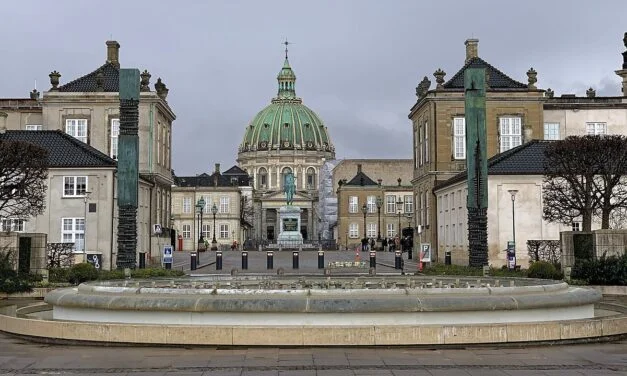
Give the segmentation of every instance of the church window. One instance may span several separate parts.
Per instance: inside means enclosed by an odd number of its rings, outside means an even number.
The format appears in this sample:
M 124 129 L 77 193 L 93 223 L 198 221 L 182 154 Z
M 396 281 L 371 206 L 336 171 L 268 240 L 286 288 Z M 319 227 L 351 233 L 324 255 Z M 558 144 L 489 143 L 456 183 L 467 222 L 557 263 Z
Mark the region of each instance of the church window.
M 307 184 L 307 188 L 310 189 L 314 189 L 316 186 L 316 179 L 315 170 L 313 167 L 309 167 L 307 170 L 306 178 Z
M 268 185 L 267 178 L 267 173 L 266 169 L 262 167 L 262 168 L 259 169 L 258 174 L 258 179 L 260 186 L 259 188 L 267 188 L 267 183 Z

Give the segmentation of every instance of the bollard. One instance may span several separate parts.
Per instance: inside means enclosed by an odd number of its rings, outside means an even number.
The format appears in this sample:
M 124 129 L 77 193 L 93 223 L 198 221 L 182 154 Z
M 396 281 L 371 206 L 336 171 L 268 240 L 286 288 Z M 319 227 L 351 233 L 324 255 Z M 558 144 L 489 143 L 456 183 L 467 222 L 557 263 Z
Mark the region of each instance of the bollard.
M 293 256 L 292 265 L 293 269 L 299 269 L 299 252 L 295 251 L 293 252 Z
M 140 252 L 139 255 L 139 269 L 145 269 L 146 265 L 146 253 L 144 252 Z
M 243 270 L 247 270 L 248 268 L 248 252 L 246 251 L 242 251 L 241 258 L 241 269 Z
M 222 270 L 223 262 L 223 258 L 222 251 L 217 251 L 216 254 L 216 270 Z
M 452 261 L 451 255 L 451 251 L 446 251 L 445 254 L 445 265 L 451 265 Z
M 396 250 L 395 253 L 395 269 L 401 269 L 401 266 L 402 254 L 400 250 Z
M 172 269 L 172 263 L 164 263 L 165 269 L 168 270 Z
M 267 254 L 267 269 L 273 269 L 273 251 L 268 251 Z
M 190 252 L 190 270 L 194 271 L 195 270 L 197 269 L 197 252 Z
M 376 253 L 375 251 L 371 251 L 369 254 L 370 260 L 370 268 L 376 268 Z
M 318 269 L 323 269 L 324 267 L 324 251 L 320 250 L 318 252 Z

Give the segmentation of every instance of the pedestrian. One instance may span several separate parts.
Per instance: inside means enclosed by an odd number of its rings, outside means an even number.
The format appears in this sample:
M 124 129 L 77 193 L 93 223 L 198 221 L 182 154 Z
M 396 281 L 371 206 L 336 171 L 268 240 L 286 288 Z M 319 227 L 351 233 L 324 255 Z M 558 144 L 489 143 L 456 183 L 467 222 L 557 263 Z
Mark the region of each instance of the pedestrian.
M 386 237 L 385 236 L 382 240 L 382 246 L 384 251 L 388 251 L 387 246 L 388 248 L 388 241 Z
M 368 248 L 368 239 L 365 237 L 363 237 L 361 242 L 362 246 L 362 252 L 366 252 Z

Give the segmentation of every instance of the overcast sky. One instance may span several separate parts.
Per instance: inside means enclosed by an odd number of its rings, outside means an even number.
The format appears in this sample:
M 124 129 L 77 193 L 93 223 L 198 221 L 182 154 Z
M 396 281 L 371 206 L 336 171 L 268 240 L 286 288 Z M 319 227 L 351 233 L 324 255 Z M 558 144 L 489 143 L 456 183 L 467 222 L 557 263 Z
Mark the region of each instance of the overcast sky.
M 622 66 L 623 34 L 627 29 L 627 1 L 545 1 L 437 1 L 327 0 L 305 1 L 268 0 L 180 1 L 32 1 L 22 0 L 3 3 L 3 16 L 0 25 L 0 97 L 26 97 L 35 84 L 41 92 L 50 89 L 48 73 L 56 69 L 62 74 L 61 85 L 92 71 L 106 61 L 105 41 L 112 38 L 121 44 L 120 58 L 122 67 L 135 67 L 152 73 L 151 86 L 160 76 L 169 88 L 168 102 L 178 116 L 173 127 L 173 167 L 179 177 L 213 170 L 214 163 L 221 163 L 224 169 L 236 164 L 237 150 L 249 121 L 277 94 L 276 77 L 283 63 L 285 37 L 292 43 L 289 50 L 290 62 L 297 76 L 296 94 L 319 115 L 328 128 L 338 158 L 411 158 L 411 125 L 407 115 L 415 100 L 415 87 L 426 74 L 435 86 L 434 71 L 441 67 L 449 79 L 464 64 L 466 38 L 479 38 L 479 55 L 516 80 L 526 83 L 526 71 L 532 66 L 538 73 L 538 88 L 552 88 L 557 94 L 572 93 L 583 96 L 587 87 L 594 87 L 599 95 L 620 95 L 620 78 L 613 73 Z

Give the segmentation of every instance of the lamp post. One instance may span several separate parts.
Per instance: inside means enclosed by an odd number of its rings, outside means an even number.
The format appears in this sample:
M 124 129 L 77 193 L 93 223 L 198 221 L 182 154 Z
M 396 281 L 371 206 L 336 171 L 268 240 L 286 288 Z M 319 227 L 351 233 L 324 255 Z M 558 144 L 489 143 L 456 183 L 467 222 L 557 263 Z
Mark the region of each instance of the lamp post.
M 83 243 L 83 262 L 87 262 L 86 250 L 87 236 L 87 223 L 88 203 L 90 196 L 92 192 L 88 191 L 85 191 L 84 196 L 84 227 L 83 238 L 84 236 Z
M 361 209 L 363 214 L 364 222 L 363 238 L 366 238 L 366 217 L 368 208 L 366 204 L 363 204 L 362 208 Z
M 399 236 L 399 240 L 402 234 L 401 231 L 401 214 L 403 202 L 399 199 L 396 203 L 397 207 L 398 217 L 398 231 L 397 235 Z
M 516 195 L 518 192 L 518 190 L 512 189 L 513 190 L 508 190 L 511 196 L 512 206 L 512 240 L 513 246 L 511 250 L 509 249 L 510 247 L 508 246 L 508 253 L 512 252 L 511 258 L 512 256 L 513 258 L 513 264 L 512 268 L 516 269 L 516 265 L 515 250 L 516 244 L 515 221 L 515 201 Z
M 202 227 L 203 215 L 205 204 L 206 203 L 203 197 L 201 197 L 198 201 L 196 205 L 197 210 L 198 214 L 199 224 L 199 230 L 198 247 L 198 251 L 204 250 L 204 246 L 203 231 Z
M 213 251 L 217 251 L 216 231 L 215 223 L 216 217 L 216 215 L 218 211 L 218 209 L 215 203 L 214 203 L 211 209 L 213 216 L 213 236 L 211 250 Z
M 376 201 L 377 211 L 378 217 L 378 221 L 377 232 L 378 230 L 377 239 L 379 241 L 381 241 L 381 230 L 380 232 L 381 224 L 380 215 L 381 209 L 383 202 L 383 200 L 381 196 L 377 196 Z

